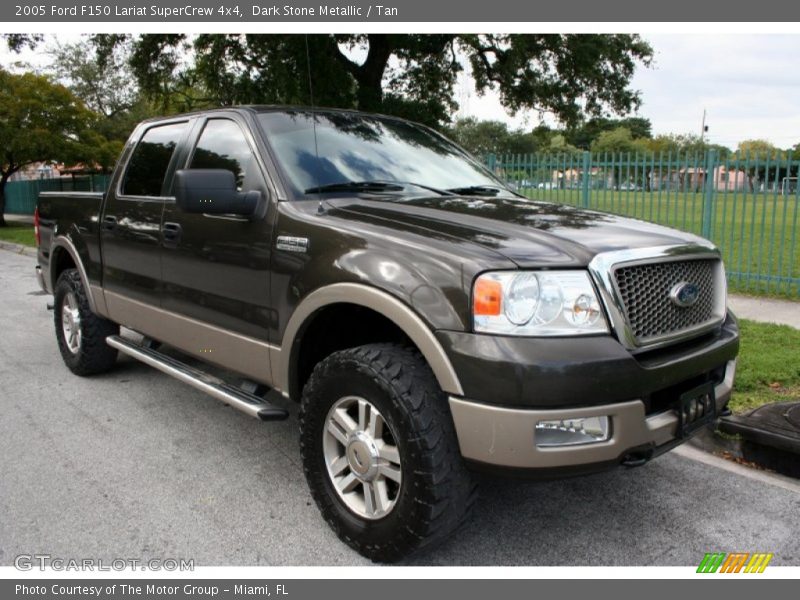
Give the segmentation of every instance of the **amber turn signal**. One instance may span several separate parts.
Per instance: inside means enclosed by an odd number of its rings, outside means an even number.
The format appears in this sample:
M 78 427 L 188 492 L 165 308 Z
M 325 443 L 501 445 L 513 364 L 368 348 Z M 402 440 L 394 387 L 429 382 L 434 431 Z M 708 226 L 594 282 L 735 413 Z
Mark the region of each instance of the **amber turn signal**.
M 474 302 L 473 307 L 475 316 L 496 316 L 501 314 L 502 302 L 502 286 L 500 282 L 493 279 L 485 278 L 478 278 L 474 288 Z

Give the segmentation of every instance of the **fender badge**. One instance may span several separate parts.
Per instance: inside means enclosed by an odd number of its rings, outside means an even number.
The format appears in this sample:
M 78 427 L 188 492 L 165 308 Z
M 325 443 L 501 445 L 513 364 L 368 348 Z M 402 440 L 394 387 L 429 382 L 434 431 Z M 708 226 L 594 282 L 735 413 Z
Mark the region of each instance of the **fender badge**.
M 308 238 L 303 237 L 283 236 L 278 236 L 276 242 L 276 248 L 279 250 L 291 252 L 306 253 L 308 249 L 309 242 Z

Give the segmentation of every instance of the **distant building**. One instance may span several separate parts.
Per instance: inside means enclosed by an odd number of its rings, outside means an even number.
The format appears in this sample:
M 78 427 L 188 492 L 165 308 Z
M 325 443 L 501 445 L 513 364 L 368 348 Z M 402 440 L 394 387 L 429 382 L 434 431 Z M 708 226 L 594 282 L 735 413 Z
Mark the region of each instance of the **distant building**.
M 684 167 L 679 169 L 671 169 L 660 171 L 656 168 L 650 172 L 650 186 L 652 190 L 665 189 L 696 192 L 705 189 L 707 177 L 706 169 L 701 167 Z M 715 191 L 734 191 L 747 189 L 748 184 L 748 178 L 745 172 L 739 169 L 728 169 L 724 166 L 719 166 L 714 169 L 712 182 Z
M 9 180 L 10 181 L 32 180 L 41 179 L 49 179 L 61 177 L 61 173 L 58 164 L 53 162 L 38 162 L 30 164 L 13 174 Z
M 47 179 L 72 178 L 103 173 L 99 165 L 87 165 L 80 163 L 69 166 L 51 161 L 33 163 L 16 172 L 8 181 L 18 181 Z

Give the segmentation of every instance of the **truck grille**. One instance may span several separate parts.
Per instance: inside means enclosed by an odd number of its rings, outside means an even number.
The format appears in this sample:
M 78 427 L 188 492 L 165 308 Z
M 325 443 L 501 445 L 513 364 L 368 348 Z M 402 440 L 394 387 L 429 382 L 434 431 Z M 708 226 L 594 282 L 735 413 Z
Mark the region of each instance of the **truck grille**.
M 690 260 L 652 263 L 618 267 L 613 272 L 614 279 L 630 330 L 637 342 L 643 345 L 674 334 L 700 328 L 716 320 L 715 307 L 714 271 L 718 263 L 718 259 L 696 259 Z M 700 291 L 695 303 L 686 307 L 679 306 L 669 298 L 674 287 L 681 282 L 693 283 Z

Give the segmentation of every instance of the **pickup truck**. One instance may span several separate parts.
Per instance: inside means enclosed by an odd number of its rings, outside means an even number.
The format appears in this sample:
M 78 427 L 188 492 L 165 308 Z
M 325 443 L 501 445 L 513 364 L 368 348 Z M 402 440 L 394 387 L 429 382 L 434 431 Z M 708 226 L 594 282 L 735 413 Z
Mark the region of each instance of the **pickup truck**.
M 41 193 L 36 214 L 39 282 L 54 297 L 55 333 L 63 361 L 76 375 L 87 376 L 112 369 L 119 353 L 138 359 L 258 419 L 286 419 L 297 401 L 301 455 L 309 488 L 325 520 L 343 541 L 374 561 L 395 561 L 445 538 L 466 518 L 476 496 L 475 471 L 537 477 L 556 477 L 642 464 L 686 440 L 725 410 L 731 394 L 738 348 L 738 324 L 727 308 L 726 277 L 718 249 L 700 237 L 645 222 L 520 196 L 458 146 L 431 129 L 401 119 L 344 110 L 253 106 L 204 111 L 145 121 L 134 130 L 121 155 L 106 194 Z

